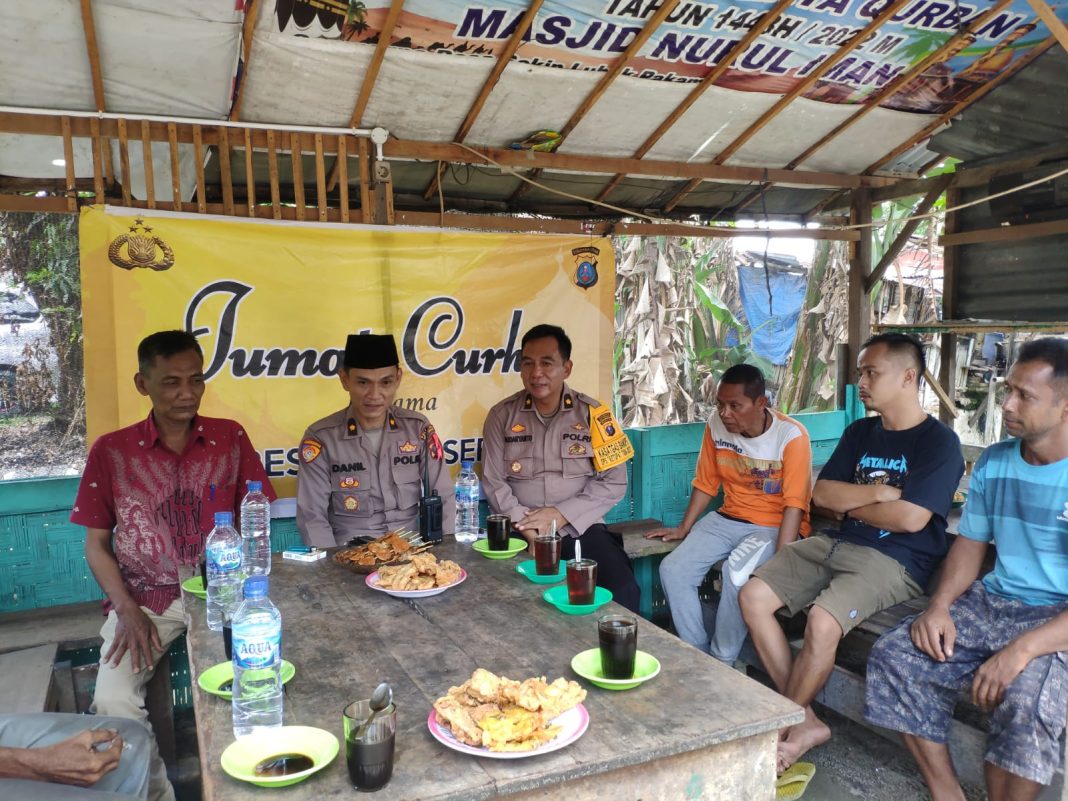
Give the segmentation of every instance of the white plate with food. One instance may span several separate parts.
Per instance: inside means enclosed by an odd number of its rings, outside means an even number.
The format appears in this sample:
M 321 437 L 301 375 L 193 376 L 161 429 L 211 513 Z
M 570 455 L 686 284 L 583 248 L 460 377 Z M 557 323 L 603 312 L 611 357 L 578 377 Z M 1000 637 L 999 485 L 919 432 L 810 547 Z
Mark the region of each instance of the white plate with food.
M 439 594 L 465 580 L 467 576 L 467 572 L 456 563 L 450 560 L 438 560 L 432 553 L 423 553 L 410 556 L 401 564 L 382 567 L 367 576 L 365 582 L 369 588 L 401 598 L 423 598 Z
M 549 684 L 542 676 L 518 682 L 479 668 L 460 686 L 450 688 L 447 694 L 437 699 L 428 717 L 427 725 L 432 736 L 448 748 L 470 755 L 496 759 L 517 759 L 553 752 L 575 742 L 589 727 L 589 714 L 582 703 L 587 691 L 576 682 L 560 678 Z
M 433 737 L 448 748 L 470 755 L 496 759 L 519 759 L 548 753 L 564 748 L 579 739 L 585 732 L 589 724 L 589 714 L 583 704 L 579 704 L 552 720 L 549 724 L 560 726 L 561 730 L 553 739 L 531 750 L 513 752 L 493 751 L 486 747 L 476 747 L 458 741 L 447 726 L 439 722 L 436 711 L 432 709 L 428 718 L 428 728 Z
M 453 582 L 443 586 L 437 586 L 423 590 L 398 590 L 380 586 L 378 570 L 365 578 L 366 585 L 372 589 L 400 598 L 423 598 L 440 594 L 466 580 L 467 572 L 461 568 L 459 578 Z

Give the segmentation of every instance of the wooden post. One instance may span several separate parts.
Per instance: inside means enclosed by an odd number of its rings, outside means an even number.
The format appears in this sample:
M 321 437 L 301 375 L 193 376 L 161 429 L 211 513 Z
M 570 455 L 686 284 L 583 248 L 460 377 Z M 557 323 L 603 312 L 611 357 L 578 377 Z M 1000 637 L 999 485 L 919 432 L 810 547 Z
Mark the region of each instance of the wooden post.
M 860 347 L 870 334 L 870 299 L 866 289 L 866 282 L 872 267 L 872 232 L 870 227 L 858 229 L 861 235 L 859 241 L 850 244 L 850 258 L 848 296 L 848 325 L 849 365 L 855 365 L 858 358 Z M 850 223 L 856 225 L 870 224 L 872 219 L 872 204 L 869 189 L 854 189 L 851 194 Z
M 942 321 L 950 321 L 957 319 L 957 267 L 960 245 L 946 245 L 944 251 Z M 939 382 L 947 394 L 950 401 L 955 400 L 956 390 L 955 386 L 956 336 L 952 333 L 941 334 L 940 350 Z M 960 224 L 958 212 L 950 212 L 945 215 L 945 235 L 957 233 Z M 952 208 L 960 203 L 960 190 L 952 187 L 946 191 L 946 208 Z M 951 410 L 944 402 L 940 402 L 939 418 L 943 423 L 951 424 L 953 417 Z
M 846 388 L 850 382 L 853 366 L 849 360 L 849 346 L 845 343 L 837 343 L 835 347 L 836 367 L 836 381 L 835 390 L 836 396 L 835 409 L 840 410 L 846 409 L 847 397 Z

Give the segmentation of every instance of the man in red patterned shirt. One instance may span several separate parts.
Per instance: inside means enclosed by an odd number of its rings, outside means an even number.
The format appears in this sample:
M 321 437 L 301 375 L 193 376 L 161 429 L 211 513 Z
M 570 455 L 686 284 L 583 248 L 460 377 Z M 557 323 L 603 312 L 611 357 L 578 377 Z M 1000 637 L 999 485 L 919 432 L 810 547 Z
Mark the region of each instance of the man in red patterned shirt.
M 179 565 L 197 565 L 216 512 L 231 511 L 237 517 L 247 480 L 261 481 L 272 501 L 275 497 L 259 458 L 243 428 L 236 421 L 199 416 L 198 411 L 205 387 L 202 351 L 194 336 L 184 331 L 160 331 L 145 338 L 138 347 L 139 369 L 133 380 L 139 393 L 151 399 L 153 409 L 144 421 L 101 436 L 91 448 L 70 520 L 87 528 L 85 558 L 106 595 L 101 660 L 94 699 L 94 712 L 146 722 L 145 687 L 161 655 L 186 628 L 178 574 Z M 151 798 L 174 798 L 161 761 L 154 753 Z

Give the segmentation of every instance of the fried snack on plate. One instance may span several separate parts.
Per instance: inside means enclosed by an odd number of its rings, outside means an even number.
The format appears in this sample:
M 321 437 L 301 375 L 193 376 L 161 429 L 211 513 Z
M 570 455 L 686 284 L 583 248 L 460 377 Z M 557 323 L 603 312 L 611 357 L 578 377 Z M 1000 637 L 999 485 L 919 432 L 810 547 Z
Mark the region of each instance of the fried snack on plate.
M 446 586 L 454 583 L 460 579 L 461 573 L 461 569 L 458 564 L 450 560 L 443 560 L 438 562 L 436 570 L 436 575 L 438 586 Z
M 576 682 L 560 678 L 549 684 L 544 677 L 537 677 L 518 682 L 479 668 L 460 686 L 450 688 L 447 694 L 433 703 L 440 721 L 449 727 L 456 739 L 469 745 L 479 745 L 495 752 L 515 752 L 535 750 L 557 736 L 561 727 L 549 724 L 551 720 L 585 700 L 586 691 Z

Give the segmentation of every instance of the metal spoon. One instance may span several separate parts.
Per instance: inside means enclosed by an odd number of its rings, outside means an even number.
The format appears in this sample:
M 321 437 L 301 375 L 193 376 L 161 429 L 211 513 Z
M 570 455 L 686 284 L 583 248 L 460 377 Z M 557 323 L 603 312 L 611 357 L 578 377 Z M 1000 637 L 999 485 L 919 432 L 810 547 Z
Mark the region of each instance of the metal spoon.
M 369 703 L 371 712 L 367 719 L 361 724 L 354 735 L 354 739 L 358 739 L 364 735 L 376 715 L 390 706 L 393 698 L 393 692 L 390 685 L 386 682 L 382 682 L 376 687 L 371 696 Z

